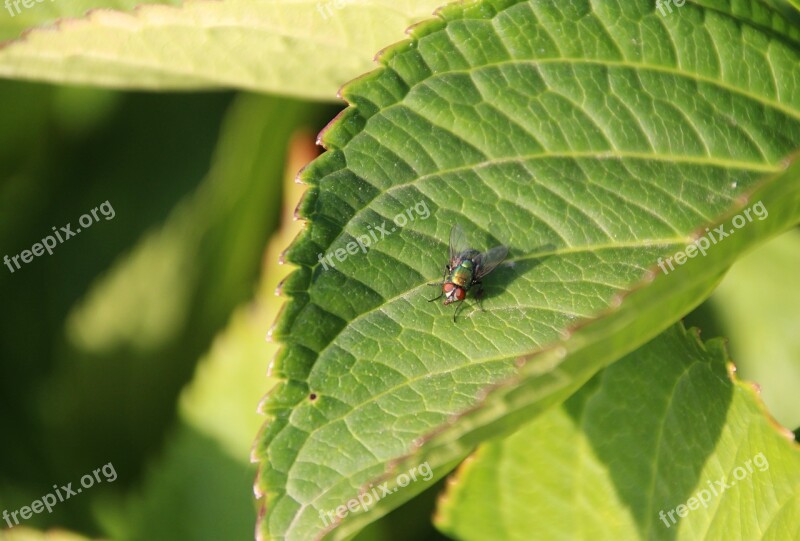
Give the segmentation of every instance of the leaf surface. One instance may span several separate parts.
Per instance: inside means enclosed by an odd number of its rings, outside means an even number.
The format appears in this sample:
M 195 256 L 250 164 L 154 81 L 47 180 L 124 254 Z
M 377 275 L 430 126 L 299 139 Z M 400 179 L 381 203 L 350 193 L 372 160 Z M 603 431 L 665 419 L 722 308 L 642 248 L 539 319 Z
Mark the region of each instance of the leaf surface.
M 0 76 L 64 83 L 143 89 L 180 89 L 230 87 L 332 101 L 342 83 L 374 68 L 373 56 L 380 48 L 402 39 L 404 29 L 423 18 L 427 18 L 439 4 L 438 0 L 377 0 L 373 1 L 305 0 L 198 0 L 186 2 L 180 6 L 144 5 L 132 12 L 95 10 L 83 18 L 62 20 L 56 28 L 37 29 L 0 49 Z M 101 7 L 118 8 L 124 5 L 109 4 Z
M 129 11 L 134 9 L 137 5 L 156 4 L 155 0 L 71 0 L 67 1 L 57 0 L 29 0 L 30 7 L 26 7 L 22 1 L 10 0 L 8 4 L 0 4 L 2 11 L 0 19 L 0 42 L 19 38 L 26 31 L 38 27 L 43 27 L 52 25 L 61 19 L 79 17 L 84 16 L 89 10 L 101 8 L 107 10 Z M 160 0 L 157 4 L 179 5 L 181 0 Z M 100 47 L 99 42 L 96 47 Z
M 482 440 L 511 431 L 574 392 L 598 370 L 660 333 L 708 295 L 731 263 L 746 249 L 788 228 L 799 219 L 798 167 L 782 160 L 800 141 L 798 47 L 789 37 L 721 11 L 688 4 L 670 18 L 634 2 L 530 1 L 475 3 L 443 9 L 439 19 L 415 27 L 411 41 L 390 48 L 379 58 L 385 67 L 348 85 L 343 93 L 351 104 L 321 137 L 329 151 L 305 170 L 300 179 L 311 185 L 297 212 L 310 223 L 285 256 L 300 267 L 282 286 L 291 299 L 272 334 L 286 343 L 272 370 L 284 380 L 262 407 L 271 418 L 258 448 L 262 466 L 258 489 L 266 495 L 267 510 L 259 531 L 263 539 L 342 538 L 425 488 L 424 481 L 401 487 L 395 476 L 426 462 L 440 478 Z M 510 248 L 509 262 L 486 277 L 483 311 L 469 305 L 454 325 L 452 307 L 426 301 L 437 294 L 426 285 L 442 276 L 450 227 L 461 223 L 476 250 L 503 243 Z M 658 259 L 673 256 L 714 226 L 737 230 L 711 251 L 654 280 Z M 387 472 L 390 494 L 365 510 L 341 507 Z M 735 214 L 760 202 L 770 211 L 768 219 L 753 218 L 740 228 L 730 227 Z M 354 243 L 376 233 L 363 252 Z M 340 509 L 333 525 L 323 518 Z
M 501 442 L 485 443 L 455 474 L 437 512 L 437 525 L 448 535 L 464 541 L 497 538 L 516 540 L 568 538 L 572 539 L 735 540 L 794 539 L 800 531 L 800 451 L 788 431 L 778 432 L 750 384 L 732 380 L 726 369 L 728 358 L 720 339 L 703 344 L 695 333 L 677 325 L 602 372 L 560 407 L 552 409 Z
M 330 101 L 343 83 L 373 68 L 372 55 L 379 49 L 402 39 L 405 27 L 429 17 L 443 0 L 218 0 L 195 0 L 182 3 L 176 0 L 133 2 L 129 0 L 50 0 L 17 9 L 10 1 L 9 16 L 0 21 L 0 39 L 13 40 L 26 30 L 24 37 L 0 47 L 0 76 L 64 83 L 142 89 L 175 89 L 233 87 Z M 755 26 L 800 44 L 797 11 L 778 0 L 759 1 L 697 0 L 693 3 L 751 22 Z M 692 11 L 675 8 L 661 17 L 668 17 Z M 775 1 L 778 11 L 768 5 Z

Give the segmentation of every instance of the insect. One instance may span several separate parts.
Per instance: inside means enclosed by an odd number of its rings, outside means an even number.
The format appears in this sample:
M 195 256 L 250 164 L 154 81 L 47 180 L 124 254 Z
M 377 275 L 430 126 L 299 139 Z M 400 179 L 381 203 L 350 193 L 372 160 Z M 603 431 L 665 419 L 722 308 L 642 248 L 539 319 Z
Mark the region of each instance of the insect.
M 481 279 L 501 264 L 509 252 L 506 246 L 497 246 L 485 252 L 480 252 L 469 247 L 464 233 L 461 227 L 457 224 L 451 228 L 449 247 L 449 263 L 445 266 L 442 282 L 428 284 L 434 286 L 441 286 L 442 290 L 439 296 L 428 301 L 433 302 L 444 296 L 443 302 L 445 306 L 454 302 L 460 302 L 453 315 L 454 323 L 458 313 L 463 307 L 463 302 L 466 298 L 467 293 L 471 288 L 476 287 L 475 296 L 479 303 L 483 291 Z

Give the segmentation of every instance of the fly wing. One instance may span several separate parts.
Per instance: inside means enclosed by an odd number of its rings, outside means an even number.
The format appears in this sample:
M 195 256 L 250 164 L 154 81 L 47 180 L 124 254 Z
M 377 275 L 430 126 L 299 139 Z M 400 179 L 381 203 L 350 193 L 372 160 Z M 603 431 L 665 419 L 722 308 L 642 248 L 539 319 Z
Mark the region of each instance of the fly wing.
M 470 249 L 463 230 L 459 224 L 454 224 L 450 233 L 449 256 L 450 261 L 452 262 L 460 256 L 464 252 Z
M 488 274 L 504 261 L 508 254 L 508 247 L 500 245 L 478 255 L 474 260 L 477 267 L 476 269 L 475 280 L 479 280 L 484 276 Z

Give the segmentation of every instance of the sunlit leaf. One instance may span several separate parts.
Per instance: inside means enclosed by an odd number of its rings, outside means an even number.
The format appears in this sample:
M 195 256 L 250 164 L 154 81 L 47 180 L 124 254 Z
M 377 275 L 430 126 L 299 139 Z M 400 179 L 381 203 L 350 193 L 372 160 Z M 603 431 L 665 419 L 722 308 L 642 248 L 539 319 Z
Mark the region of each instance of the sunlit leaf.
M 428 486 L 413 482 L 368 509 L 341 507 L 387 473 L 388 487 L 400 488 L 395 476 L 426 462 L 439 478 L 484 439 L 508 432 L 575 392 L 598 370 L 660 333 L 709 294 L 727 268 L 743 251 L 795 224 L 800 216 L 800 166 L 781 161 L 800 141 L 799 44 L 769 26 L 769 13 L 739 19 L 728 12 L 688 3 L 668 18 L 639 2 L 531 1 L 486 2 L 446 8 L 439 19 L 415 27 L 411 41 L 389 49 L 379 58 L 385 67 L 348 85 L 343 92 L 352 105 L 321 137 L 329 151 L 305 170 L 301 178 L 310 186 L 298 213 L 310 223 L 285 256 L 300 267 L 283 285 L 291 299 L 273 333 L 287 344 L 275 362 L 275 373 L 286 380 L 263 406 L 270 419 L 261 442 L 261 488 L 266 498 L 266 513 L 259 530 L 262 538 L 310 539 L 325 535 L 341 539 Z M 450 228 L 461 223 L 475 249 L 504 244 L 510 248 L 509 263 L 485 278 L 484 311 L 469 305 L 454 324 L 452 307 L 426 301 L 437 294 L 425 284 L 441 278 Z M 747 211 L 751 217 L 730 237 L 653 282 L 658 261 L 685 249 L 712 227 L 730 228 L 736 214 Z M 351 244 L 381 230 L 363 253 Z M 323 518 L 339 509 L 332 525 Z
M 332 101 L 343 83 L 375 67 L 373 57 L 377 50 L 402 39 L 408 26 L 431 15 L 441 0 L 222 0 L 185 2 L 182 6 L 144 5 L 132 12 L 97 10 L 80 19 L 62 21 L 57 27 L 30 31 L 24 38 L 0 48 L 0 76 L 17 78 L 129 88 L 170 89 L 233 87 Z M 52 0 L 67 5 L 72 0 Z M 108 8 L 125 6 L 112 4 Z
M 507 540 L 552 539 L 746 540 L 794 538 L 800 527 L 800 450 L 786 430 L 781 433 L 769 419 L 750 385 L 731 380 L 725 366 L 728 358 L 719 339 L 705 344 L 678 325 L 613 365 L 558 408 L 554 408 L 503 441 L 486 444 L 458 470 L 440 504 L 436 522 L 446 534 L 462 541 L 498 538 Z

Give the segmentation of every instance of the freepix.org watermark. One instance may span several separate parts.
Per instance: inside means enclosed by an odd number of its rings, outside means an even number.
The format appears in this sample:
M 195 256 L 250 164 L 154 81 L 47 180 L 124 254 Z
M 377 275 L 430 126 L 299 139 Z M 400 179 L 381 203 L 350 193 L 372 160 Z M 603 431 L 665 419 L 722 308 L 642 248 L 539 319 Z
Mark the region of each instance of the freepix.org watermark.
M 680 519 L 687 516 L 690 510 L 698 509 L 701 505 L 706 509 L 713 496 L 718 496 L 727 489 L 733 487 L 737 481 L 741 481 L 754 472 L 753 465 L 761 472 L 766 471 L 769 467 L 768 460 L 762 452 L 747 460 L 743 466 L 736 467 L 733 471 L 734 480 L 727 484 L 724 476 L 713 483 L 709 480 L 707 484 L 709 488 L 700 490 L 692 497 L 687 500 L 686 504 L 681 504 L 666 513 L 662 510 L 659 511 L 659 517 L 664 523 L 667 528 L 677 523 L 677 519 L 673 515 L 677 514 Z M 671 522 L 667 521 L 668 516 Z
M 389 483 L 388 481 L 376 487 L 370 485 L 370 490 L 359 495 L 358 498 L 352 498 L 345 505 L 341 505 L 332 511 L 328 511 L 320 510 L 320 517 L 326 527 L 333 523 L 337 517 L 341 519 L 345 518 L 349 513 L 359 510 L 367 511 L 369 507 L 381 500 L 383 498 L 397 492 L 399 488 L 408 486 L 413 481 L 418 481 L 417 474 L 425 481 L 430 481 L 434 475 L 427 461 L 397 476 L 395 480 L 397 486 L 392 489 L 388 488 Z
M 679 265 L 683 265 L 688 259 L 696 257 L 699 253 L 704 257 L 709 248 L 728 237 L 734 234 L 736 229 L 740 229 L 749 223 L 753 221 L 753 214 L 761 221 L 768 217 L 768 212 L 761 200 L 732 218 L 731 222 L 735 229 L 725 230 L 725 223 L 713 229 L 707 228 L 705 230 L 707 234 L 699 238 L 692 243 L 687 245 L 685 249 L 664 260 L 658 258 L 657 262 L 662 271 L 666 274 L 675 269 L 673 262 Z M 669 265 L 669 270 L 665 267 Z
M 12 18 L 17 14 L 21 14 L 20 2 L 24 8 L 28 9 L 33 7 L 34 3 L 42 3 L 44 0 L 5 0 L 5 7 L 9 12 Z M 16 12 L 16 14 L 12 9 L 12 5 Z M 53 0 L 49 0 L 52 2 Z
M 91 227 L 94 223 L 100 221 L 98 213 L 108 220 L 115 218 L 115 211 L 108 200 L 99 206 L 80 216 L 78 221 L 81 228 L 78 228 L 73 231 L 70 223 L 69 223 L 57 230 L 55 226 L 51 227 L 55 235 L 49 235 L 33 245 L 30 250 L 24 250 L 20 253 L 11 257 L 5 255 L 2 262 L 7 266 L 10 272 L 13 273 L 21 268 L 20 261 L 24 264 L 29 263 L 36 257 L 43 255 L 45 251 L 51 256 L 55 247 L 79 233 L 84 229 Z
M 679 8 L 686 4 L 686 0 L 656 0 L 656 7 L 659 11 L 662 17 L 667 16 L 667 9 L 670 15 L 673 11 L 671 5 L 672 4 Z M 664 9 L 666 5 L 666 10 Z
M 416 217 L 425 220 L 431 215 L 425 200 L 415 205 L 396 215 L 393 219 L 393 225 L 388 228 L 385 220 L 380 226 L 367 226 L 368 234 L 359 235 L 355 241 L 348 242 L 345 247 L 333 250 L 325 254 L 319 253 L 318 258 L 324 270 L 328 270 L 329 266 L 335 268 L 334 257 L 341 263 L 350 255 L 355 255 L 360 252 L 365 253 L 369 247 L 379 242 L 408 223 L 415 221 Z
M 354 0 L 319 0 L 317 4 L 317 9 L 322 16 L 325 21 L 333 15 L 333 10 L 340 10 L 347 6 L 348 4 L 353 3 Z
M 84 475 L 80 480 L 81 488 L 72 488 L 72 482 L 63 486 L 53 485 L 54 493 L 49 493 L 39 499 L 35 500 L 29 505 L 9 513 L 8 509 L 2 511 L 2 517 L 10 529 L 20 524 L 20 519 L 27 520 L 35 514 L 40 514 L 46 509 L 49 515 L 58 503 L 62 503 L 74 496 L 81 493 L 83 489 L 91 488 L 95 483 L 99 484 L 104 481 L 113 482 L 118 478 L 113 464 L 109 463 L 99 468 L 95 469 L 92 473 Z M 105 479 L 101 479 L 101 473 Z

